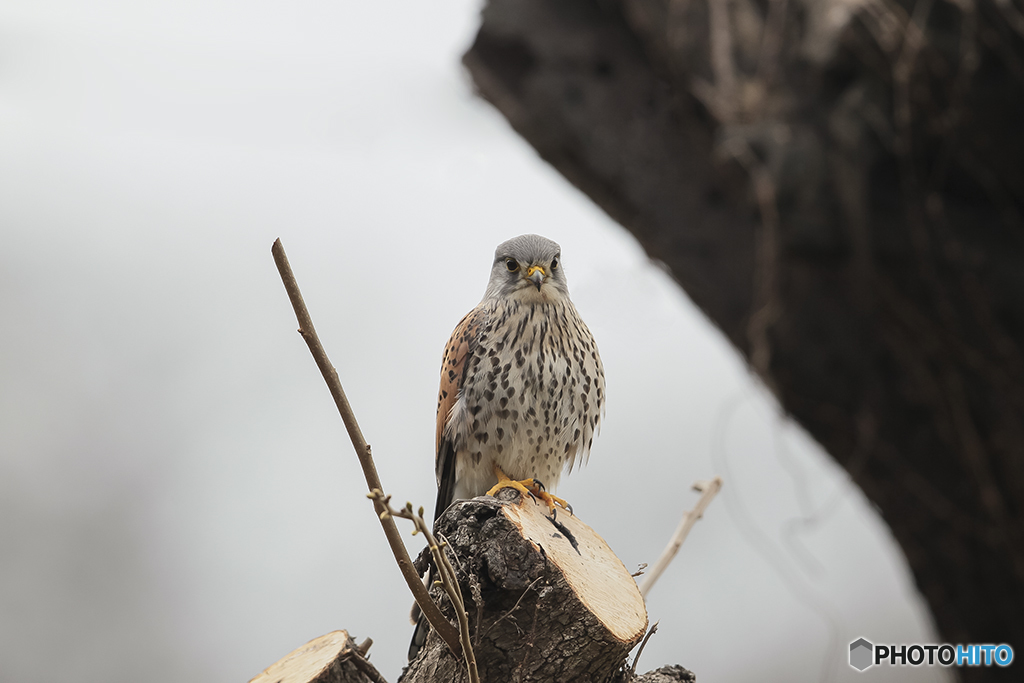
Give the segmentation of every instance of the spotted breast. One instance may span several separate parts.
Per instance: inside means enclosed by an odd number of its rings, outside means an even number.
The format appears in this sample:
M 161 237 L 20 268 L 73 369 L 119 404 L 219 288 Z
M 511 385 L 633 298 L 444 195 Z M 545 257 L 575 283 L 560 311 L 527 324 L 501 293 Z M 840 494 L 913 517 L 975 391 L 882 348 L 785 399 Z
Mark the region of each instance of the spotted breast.
M 604 373 L 596 343 L 569 298 L 557 243 L 529 234 L 498 246 L 486 297 L 458 325 L 445 350 L 438 407 L 437 451 L 438 499 L 435 513 L 440 514 L 452 501 L 481 495 L 496 483 L 495 465 L 512 479 L 538 479 L 553 494 L 564 468 L 587 458 L 604 408 Z

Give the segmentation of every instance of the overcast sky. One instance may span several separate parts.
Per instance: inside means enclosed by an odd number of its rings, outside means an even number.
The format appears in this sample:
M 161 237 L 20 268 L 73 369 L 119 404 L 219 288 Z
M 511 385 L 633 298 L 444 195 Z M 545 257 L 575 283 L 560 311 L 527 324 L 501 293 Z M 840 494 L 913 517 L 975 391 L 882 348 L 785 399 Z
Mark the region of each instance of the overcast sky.
M 730 346 L 633 239 L 542 161 L 472 89 L 459 61 L 478 25 L 479 3 L 316 0 L 79 2 L 36 0 L 0 4 L 0 681 L 244 681 L 303 643 L 336 628 L 373 639 L 372 660 L 390 681 L 398 677 L 410 635 L 408 595 L 365 496 L 361 473 L 326 389 L 302 341 L 269 251 L 281 236 L 320 333 L 375 454 L 384 485 L 397 498 L 432 507 L 435 398 L 442 348 L 455 324 L 483 295 L 494 247 L 509 237 L 532 231 L 559 241 L 573 299 L 598 341 L 607 374 L 607 414 L 588 467 L 564 479 L 559 491 L 632 569 L 657 558 L 683 511 L 697 500 L 689 484 L 720 474 L 726 485 L 649 597 L 650 619 L 662 623 L 645 650 L 640 670 L 681 663 L 707 682 L 859 680 L 846 663 L 848 643 L 860 636 L 882 643 L 934 642 L 935 636 L 901 554 L 873 508 L 810 438 L 782 416 Z M 904 671 L 899 680 L 946 681 L 941 670 Z

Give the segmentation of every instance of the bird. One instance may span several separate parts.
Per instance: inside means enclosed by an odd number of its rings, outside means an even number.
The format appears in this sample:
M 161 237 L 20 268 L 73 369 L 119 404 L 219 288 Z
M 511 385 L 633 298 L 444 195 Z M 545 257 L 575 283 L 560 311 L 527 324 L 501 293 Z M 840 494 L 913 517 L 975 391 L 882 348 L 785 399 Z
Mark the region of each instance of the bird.
M 562 472 L 588 460 L 594 437 L 598 433 L 605 406 L 605 382 L 603 366 L 595 340 L 572 303 L 561 259 L 561 248 L 556 242 L 533 233 L 506 240 L 495 251 L 487 287 L 480 303 L 460 320 L 444 349 L 437 404 L 435 444 L 435 470 L 438 488 L 434 516 L 435 522 L 454 501 L 493 494 L 509 486 L 546 503 L 554 516 L 556 505 L 571 510 L 567 502 L 555 495 Z M 426 638 L 426 623 L 413 609 L 417 630 L 410 649 L 411 660 Z
M 459 322 L 444 349 L 437 406 L 435 466 L 438 488 L 435 510 L 435 520 L 455 501 L 493 493 L 509 485 L 544 499 L 551 506 L 565 503 L 554 496 L 563 468 L 586 461 L 599 426 L 605 402 L 603 366 L 595 340 L 570 299 L 558 243 L 531 233 L 510 239 L 497 247 L 483 300 Z

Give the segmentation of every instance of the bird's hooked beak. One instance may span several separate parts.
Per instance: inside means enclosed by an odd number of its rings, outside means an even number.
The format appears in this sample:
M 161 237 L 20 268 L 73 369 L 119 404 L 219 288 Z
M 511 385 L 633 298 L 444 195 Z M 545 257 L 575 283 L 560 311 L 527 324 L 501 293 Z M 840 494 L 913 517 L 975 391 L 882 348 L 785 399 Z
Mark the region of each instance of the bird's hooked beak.
M 539 292 L 546 275 L 543 267 L 535 265 L 527 269 L 526 279 L 533 283 Z

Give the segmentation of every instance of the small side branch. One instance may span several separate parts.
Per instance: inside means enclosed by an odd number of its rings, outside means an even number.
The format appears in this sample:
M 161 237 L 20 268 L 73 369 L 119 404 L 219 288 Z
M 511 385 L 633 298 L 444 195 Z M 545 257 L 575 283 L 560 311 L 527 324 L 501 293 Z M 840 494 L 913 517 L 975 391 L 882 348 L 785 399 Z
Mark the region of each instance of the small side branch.
M 463 646 L 463 655 L 466 663 L 468 676 L 470 683 L 480 683 L 474 651 L 471 643 L 468 617 L 455 572 L 443 548 L 443 544 L 439 543 L 423 516 L 423 507 L 419 509 L 418 513 L 414 513 L 410 502 L 402 510 L 396 510 L 390 506 L 390 496 L 386 496 L 381 490 L 375 489 L 367 496 L 386 508 L 380 515 L 406 519 L 412 521 L 415 527 L 414 534 L 422 533 L 426 539 L 434 562 L 438 569 L 441 583 L 454 606 L 458 618 Z
M 341 653 L 340 661 L 351 661 L 356 667 L 362 673 L 374 683 L 389 683 L 365 657 L 365 652 L 358 648 L 354 649 L 349 649 Z
M 634 658 L 630 671 L 634 675 L 640 658 L 647 643 L 656 632 L 660 622 L 655 622 L 650 628 L 644 637 Z
M 694 524 L 701 518 L 712 500 L 721 488 L 723 482 L 719 476 L 709 481 L 701 481 L 694 484 L 693 489 L 703 493 L 693 509 L 684 513 L 676 530 L 667 546 L 651 570 L 640 584 L 640 592 L 645 599 L 655 583 L 674 558 Z
M 357 455 L 370 491 L 383 490 L 370 450 L 363 436 L 336 372 L 319 340 L 282 245 L 279 238 L 272 247 L 272 254 L 299 323 L 299 332 L 305 341 L 333 397 Z M 402 540 L 394 520 L 390 516 L 382 515 L 386 509 L 380 501 L 375 499 L 374 505 L 393 555 L 416 601 L 430 625 L 434 628 L 456 656 L 462 655 L 459 632 L 443 615 L 431 599 L 416 570 Z

